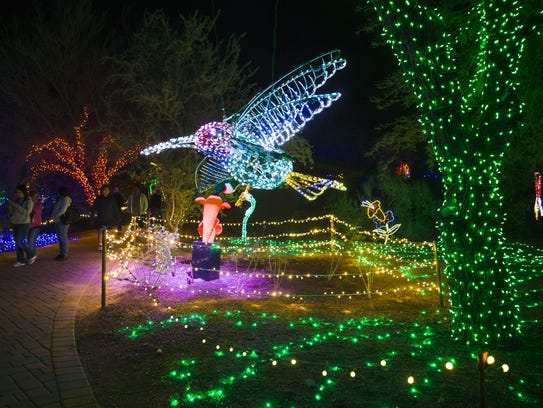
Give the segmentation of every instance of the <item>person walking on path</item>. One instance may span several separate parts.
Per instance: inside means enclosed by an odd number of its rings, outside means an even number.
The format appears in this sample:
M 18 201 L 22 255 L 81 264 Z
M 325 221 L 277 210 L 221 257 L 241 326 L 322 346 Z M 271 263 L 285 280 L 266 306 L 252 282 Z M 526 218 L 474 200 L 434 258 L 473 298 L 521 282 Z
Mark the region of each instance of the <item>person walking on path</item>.
M 37 191 L 32 191 L 28 194 L 33 203 L 33 208 L 31 213 L 30 222 L 30 227 L 28 235 L 28 246 L 30 250 L 30 258 L 27 259 L 27 263 L 30 264 L 34 263 L 37 258 L 36 248 L 36 244 L 37 238 L 40 232 L 42 224 L 42 215 L 43 205 L 39 199 L 39 195 Z
M 108 184 L 101 186 L 100 195 L 95 200 L 93 206 L 93 213 L 95 217 L 94 223 L 97 231 L 98 250 L 102 250 L 102 233 L 101 229 L 105 227 L 108 229 L 114 226 L 119 230 L 121 223 L 120 212 L 115 198 L 110 193 L 110 188 Z
M 61 221 L 61 217 L 66 211 L 73 201 L 69 196 L 67 188 L 61 185 L 58 190 L 59 197 L 53 207 L 51 216 L 54 222 L 55 229 L 59 242 L 59 255 L 54 259 L 58 261 L 63 261 L 68 259 L 68 230 L 71 224 L 65 224 Z
M 118 187 L 112 187 L 111 190 L 111 195 L 115 200 L 117 204 L 121 222 L 118 228 L 118 233 L 122 232 L 122 225 L 125 220 L 123 218 L 123 209 L 122 209 L 126 202 L 126 200 L 123 196 Z
M 13 235 L 16 247 L 16 253 L 17 261 L 14 265 L 14 267 L 24 266 L 26 262 L 30 263 L 34 262 L 33 256 L 25 240 L 28 234 L 30 226 L 30 216 L 33 206 L 32 200 L 29 197 L 27 189 L 25 185 L 19 185 L 16 189 L 16 197 L 15 201 L 10 199 L 8 202 Z

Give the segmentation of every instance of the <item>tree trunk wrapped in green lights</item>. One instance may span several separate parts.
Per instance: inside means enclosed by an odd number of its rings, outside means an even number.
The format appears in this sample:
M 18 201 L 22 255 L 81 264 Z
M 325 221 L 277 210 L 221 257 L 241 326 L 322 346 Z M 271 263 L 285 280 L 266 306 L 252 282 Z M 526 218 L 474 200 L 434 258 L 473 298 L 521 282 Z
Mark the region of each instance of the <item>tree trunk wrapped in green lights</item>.
M 514 340 L 520 329 L 512 272 L 507 269 L 503 233 L 505 215 L 499 183 L 503 155 L 512 133 L 518 125 L 522 107 L 516 98 L 518 85 L 516 77 L 524 42 L 520 20 L 521 1 L 506 0 L 461 2 L 462 6 L 440 10 L 423 5 L 413 0 L 370 0 L 383 26 L 385 35 L 413 87 L 421 114 L 421 122 L 433 145 L 445 189 L 439 223 L 441 252 L 447 267 L 453 316 L 452 329 L 455 338 L 478 344 L 503 344 Z

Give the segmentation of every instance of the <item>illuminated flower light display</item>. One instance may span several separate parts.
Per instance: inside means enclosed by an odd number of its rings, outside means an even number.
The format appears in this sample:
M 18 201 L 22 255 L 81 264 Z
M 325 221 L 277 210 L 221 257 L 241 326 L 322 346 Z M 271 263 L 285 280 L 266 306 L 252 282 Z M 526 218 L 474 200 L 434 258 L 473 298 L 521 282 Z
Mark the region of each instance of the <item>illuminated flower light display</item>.
M 107 251 L 108 258 L 118 261 L 118 267 L 109 273 L 110 278 L 123 279 L 127 271 L 134 283 L 145 287 L 157 303 L 162 289 L 167 289 L 161 294 L 169 297 L 173 294 L 182 297 L 204 294 L 212 294 L 251 297 L 285 297 L 299 300 L 315 297 L 332 297 L 340 299 L 347 299 L 369 295 L 361 287 L 368 270 L 379 276 L 396 276 L 405 283 L 389 291 L 377 290 L 372 291 L 373 295 L 379 296 L 402 292 L 431 293 L 438 291 L 433 276 L 420 275 L 414 270 L 427 268 L 432 270 L 433 252 L 431 243 L 411 243 L 406 240 L 398 240 L 386 247 L 372 242 L 348 240 L 346 232 L 358 231 L 358 228 L 330 215 L 299 220 L 294 219 L 253 223 L 253 226 L 265 225 L 267 230 L 295 225 L 308 230 L 297 233 L 271 234 L 253 237 L 250 242 L 226 237 L 221 239 L 221 250 L 235 261 L 221 265 L 219 271 L 221 282 L 210 287 L 201 281 L 191 286 L 193 275 L 189 263 L 174 262 L 173 252 L 178 250 L 185 254 L 190 252 L 195 236 L 180 236 L 182 241 L 164 235 L 159 226 L 140 228 L 132 222 L 121 238 L 112 237 L 112 251 Z M 360 272 L 356 267 L 336 273 L 318 271 L 292 272 L 271 268 L 277 259 L 317 259 L 325 261 L 329 258 L 331 245 L 336 249 L 336 253 L 362 267 L 367 272 Z M 311 280 L 327 282 L 331 279 L 344 280 L 345 286 L 341 292 L 329 291 L 309 293 L 303 288 L 304 282 Z M 165 258 L 163 267 L 156 263 L 156 256 L 148 250 L 149 242 L 164 247 L 164 251 L 172 255 Z M 258 267 L 243 269 L 239 260 L 265 259 Z M 228 230 L 239 230 L 240 223 L 227 223 Z M 362 232 L 363 240 L 371 239 L 371 233 Z M 315 224 L 324 222 L 328 225 L 318 229 Z M 286 285 L 281 288 L 276 285 L 283 279 Z
M 372 220 L 377 228 L 374 231 L 379 237 L 385 240 L 385 245 L 387 242 L 389 237 L 395 233 L 400 228 L 401 224 L 397 224 L 390 227 L 389 224 L 395 220 L 393 212 L 390 210 L 383 212 L 380 201 L 378 200 L 371 202 L 365 199 L 360 206 L 367 208 L 367 214 L 368 218 Z
M 91 152 L 83 142 L 81 133 L 90 118 L 85 108 L 82 123 L 74 127 L 75 142 L 71 143 L 62 138 L 58 137 L 47 143 L 38 146 L 34 145 L 26 158 L 30 171 L 28 179 L 29 184 L 33 183 L 36 179 L 48 173 L 55 172 L 66 174 L 80 184 L 83 189 L 86 201 L 91 206 L 97 193 L 103 185 L 108 183 L 109 179 L 123 167 L 137 158 L 140 150 L 139 146 L 127 150 L 116 145 L 114 139 L 110 135 L 102 137 L 97 149 Z M 117 157 L 112 157 L 112 152 L 118 153 Z M 94 160 L 89 163 L 90 157 Z
M 199 197 L 194 200 L 203 205 L 203 214 L 202 221 L 198 227 L 198 231 L 202 239 L 202 242 L 206 244 L 210 244 L 214 242 L 216 235 L 220 235 L 222 231 L 222 226 L 217 217 L 220 210 L 232 208 L 228 202 L 223 202 L 221 197 L 212 195 L 207 198 Z
M 211 122 L 202 126 L 191 136 L 174 138 L 145 149 L 140 153 L 148 155 L 168 149 L 185 148 L 194 148 L 205 157 L 197 168 L 197 188 L 202 191 L 232 178 L 252 188 L 270 190 L 286 183 L 309 200 L 313 200 L 328 188 L 346 190 L 341 182 L 305 175 L 293 171 L 293 162 L 280 147 L 297 133 L 317 114 L 329 106 L 340 97 L 340 93 L 316 94 L 317 90 L 338 70 L 344 68 L 346 64 L 345 59 L 341 58 L 337 50 L 322 55 L 297 68 L 254 97 L 242 110 L 221 122 Z
M 247 240 L 247 223 L 250 217 L 253 213 L 256 206 L 256 201 L 254 197 L 249 193 L 249 187 L 247 186 L 243 193 L 239 197 L 235 204 L 235 205 L 239 207 L 242 205 L 243 201 L 247 201 L 250 205 L 245 212 L 244 217 L 242 221 L 242 240 L 245 241 Z
M 535 183 L 535 196 L 536 196 L 534 205 L 535 219 L 537 220 L 539 219 L 539 215 L 543 215 L 543 212 L 541 196 L 541 175 L 538 171 L 534 173 Z
M 112 250 L 107 252 L 107 257 L 118 262 L 118 267 L 107 274 L 109 278 L 124 279 L 127 273 L 135 284 L 145 287 L 157 304 L 160 296 L 188 297 L 213 294 L 221 296 L 262 297 L 286 298 L 294 300 L 329 297 L 346 300 L 367 296 L 388 296 L 408 292 L 421 295 L 439 292 L 434 273 L 433 242 L 414 243 L 405 239 L 389 240 L 389 245 L 385 246 L 373 241 L 369 230 L 358 233 L 362 240 L 352 240 L 347 237 L 359 228 L 331 215 L 301 219 L 290 219 L 279 221 L 263 221 L 251 223 L 253 228 L 271 231 L 266 235 L 252 237 L 249 242 L 234 238 L 220 236 L 221 249 L 232 261 L 220 266 L 221 285 L 208 285 L 200 280 L 194 285 L 187 284 L 192 275 L 190 263 L 176 262 L 174 254 L 179 251 L 186 256 L 192 248 L 192 242 L 199 237 L 192 235 L 180 235 L 169 233 L 157 225 L 147 228 L 140 228 L 133 221 L 121 237 L 107 238 L 112 244 Z M 351 264 L 353 268 L 344 268 L 334 273 L 318 270 L 277 271 L 270 267 L 277 257 L 301 260 L 319 259 L 325 261 L 331 257 L 330 248 L 332 244 L 345 261 L 343 265 Z M 527 275 L 534 276 L 543 257 L 528 256 L 528 248 L 518 246 L 509 250 L 517 256 L 510 258 L 511 266 L 522 265 Z M 379 280 L 382 276 L 391 276 L 399 281 L 396 288 L 364 290 L 363 282 L 369 271 Z M 303 286 L 310 280 L 330 282 L 330 279 L 343 281 L 345 285 L 341 291 L 308 292 Z M 258 268 L 245 268 L 240 260 L 247 262 L 250 258 L 265 260 Z M 230 231 L 239 231 L 241 223 L 224 223 L 223 227 Z M 283 228 L 290 229 L 292 225 L 297 225 L 299 232 L 270 232 Z M 163 249 L 149 252 L 149 243 Z M 195 220 L 186 223 L 197 225 L 201 222 Z M 281 288 L 275 285 L 279 280 L 284 283 Z M 155 253 L 164 253 L 168 256 L 157 257 Z M 324 222 L 325 226 L 317 227 Z

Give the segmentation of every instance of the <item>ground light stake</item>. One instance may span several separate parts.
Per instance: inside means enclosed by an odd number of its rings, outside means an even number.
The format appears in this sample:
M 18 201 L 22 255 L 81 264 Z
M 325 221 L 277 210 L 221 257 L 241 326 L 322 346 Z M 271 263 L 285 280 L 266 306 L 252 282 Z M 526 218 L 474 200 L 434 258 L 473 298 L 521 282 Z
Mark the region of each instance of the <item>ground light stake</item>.
M 438 261 L 437 250 L 437 246 L 435 241 L 433 241 L 434 257 L 436 272 L 437 277 L 438 281 L 438 290 L 440 301 L 440 307 L 444 307 L 443 297 L 442 292 L 442 283 L 441 274 Z

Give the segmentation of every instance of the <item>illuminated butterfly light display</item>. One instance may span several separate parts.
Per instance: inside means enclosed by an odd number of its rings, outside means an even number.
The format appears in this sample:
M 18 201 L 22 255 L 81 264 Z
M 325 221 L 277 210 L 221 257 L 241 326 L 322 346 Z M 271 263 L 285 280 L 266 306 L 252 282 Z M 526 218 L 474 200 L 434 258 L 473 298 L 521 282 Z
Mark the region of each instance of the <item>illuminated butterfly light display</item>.
M 255 96 L 248 104 L 237 113 L 227 118 L 222 122 L 210 122 L 200 127 L 193 135 L 174 138 L 145 149 L 140 153 L 148 155 L 168 149 L 185 148 L 194 148 L 205 157 L 196 168 L 195 180 L 198 191 L 202 192 L 229 179 L 235 179 L 238 185 L 246 185 L 253 189 L 272 190 L 286 183 L 308 199 L 313 200 L 329 188 L 347 190 L 341 182 L 294 172 L 292 160 L 280 147 L 300 131 L 317 114 L 329 106 L 341 96 L 339 92 L 318 94 L 317 90 L 339 70 L 345 67 L 347 61 L 341 57 L 339 51 L 335 50 L 324 54 L 298 67 Z

